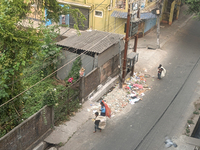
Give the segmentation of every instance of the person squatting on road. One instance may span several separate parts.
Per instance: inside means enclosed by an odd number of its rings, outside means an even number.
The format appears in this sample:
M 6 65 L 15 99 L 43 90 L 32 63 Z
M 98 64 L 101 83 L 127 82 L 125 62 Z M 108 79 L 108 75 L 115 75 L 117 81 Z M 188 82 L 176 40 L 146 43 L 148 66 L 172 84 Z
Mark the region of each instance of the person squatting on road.
M 99 113 L 97 112 L 95 112 L 95 123 L 94 121 L 95 127 L 94 126 L 95 130 L 93 133 L 95 133 L 97 129 L 100 130 L 101 133 L 101 128 L 99 128 L 100 118 L 98 118 Z
M 101 100 L 100 102 L 101 106 L 100 112 L 101 110 L 101 116 L 108 116 L 106 117 L 111 118 L 111 110 L 108 106 L 104 101 L 105 100 Z
M 166 73 L 166 69 L 160 64 L 158 68 L 158 79 L 160 79 L 164 77 Z
M 100 105 L 101 103 L 101 110 L 100 108 L 101 114 L 99 115 L 104 116 L 106 115 L 106 109 L 104 104 L 101 100 Z

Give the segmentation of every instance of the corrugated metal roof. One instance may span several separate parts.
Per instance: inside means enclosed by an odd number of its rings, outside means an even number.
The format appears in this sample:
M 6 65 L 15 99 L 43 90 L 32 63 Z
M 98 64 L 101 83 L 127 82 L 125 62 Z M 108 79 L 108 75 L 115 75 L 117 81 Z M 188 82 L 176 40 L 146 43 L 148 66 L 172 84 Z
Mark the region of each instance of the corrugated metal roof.
M 125 36 L 124 35 L 111 33 L 100 31 L 93 31 L 95 30 L 91 31 L 82 32 L 81 35 L 75 35 L 65 39 L 56 43 L 57 45 L 62 46 L 74 48 L 83 50 L 97 53 L 101 53 L 116 43 L 120 41 L 118 40 L 121 39 Z
M 127 12 L 113 11 L 114 12 L 110 15 L 113 16 L 111 17 L 122 18 L 126 19 L 127 17 Z
M 92 7 L 89 5 L 79 3 L 71 2 L 70 2 L 63 0 L 57 0 L 58 3 L 64 4 L 68 4 L 74 6 L 84 7 L 90 9 Z
M 127 17 L 127 12 L 113 11 L 114 12 L 110 15 L 113 17 L 119 18 L 123 18 L 126 19 Z M 146 13 L 141 13 L 140 15 L 140 19 L 145 19 L 156 18 L 156 15 L 148 12 L 144 12 Z

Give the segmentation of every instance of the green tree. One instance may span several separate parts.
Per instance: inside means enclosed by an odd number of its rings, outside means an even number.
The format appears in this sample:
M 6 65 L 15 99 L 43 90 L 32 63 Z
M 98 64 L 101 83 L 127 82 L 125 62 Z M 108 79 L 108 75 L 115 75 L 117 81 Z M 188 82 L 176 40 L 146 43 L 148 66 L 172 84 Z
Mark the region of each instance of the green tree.
M 41 31 L 33 28 L 25 28 L 20 24 L 21 20 L 21 17 L 28 13 L 26 9 L 28 6 L 28 4 L 22 2 L 24 0 L 12 1 L 1 0 L 0 3 L 0 74 L 1 80 L 0 89 L 0 104 L 11 98 L 16 94 L 20 92 L 21 87 L 19 81 L 18 84 L 14 84 L 14 81 L 19 79 L 22 74 L 23 69 L 27 63 L 29 63 L 31 59 L 33 59 L 32 55 L 40 51 L 42 43 L 43 35 Z
M 200 0 L 185 0 L 185 3 L 189 6 L 187 12 L 189 14 L 193 14 L 194 12 L 195 15 L 195 19 L 196 17 L 199 21 L 200 19 Z
M 50 74 L 55 71 L 59 57 L 60 59 L 60 48 L 56 47 L 54 39 L 59 35 L 55 31 L 56 26 L 54 27 L 46 27 L 42 25 L 37 28 L 33 28 L 33 24 L 30 22 L 25 28 L 21 22 L 31 13 L 31 5 L 35 2 L 30 0 L 0 0 L 0 105 L 3 104 Z M 47 78 L 45 81 L 32 88 L 16 99 L 7 105 L 0 107 L 1 120 L 0 123 L 0 135 L 1 137 L 25 119 L 40 109 L 44 104 L 42 100 L 46 92 L 48 96 L 47 90 L 52 90 L 56 85 L 53 84 L 53 78 Z M 79 16 L 81 17 L 74 20 L 84 20 L 84 16 L 80 14 L 80 10 L 73 10 L 68 7 L 62 7 L 54 0 L 38 0 L 38 8 L 41 12 L 41 16 L 43 16 L 43 10 L 48 9 L 48 14 L 47 18 L 55 22 L 59 22 L 59 15 L 68 13 L 73 14 L 74 17 Z M 60 86 L 57 91 L 57 93 L 63 90 L 63 86 Z M 29 74 L 33 74 L 30 77 Z
M 65 15 L 70 14 L 73 18 L 75 22 L 74 27 L 74 28 L 78 30 L 78 24 L 84 26 L 83 22 L 85 19 L 84 15 L 81 13 L 79 9 L 72 9 L 71 10 L 70 5 L 65 4 L 64 7 L 60 5 L 57 1 L 58 0 L 28 0 L 29 4 L 29 11 L 31 7 L 31 5 L 35 4 L 37 7 L 36 9 L 38 14 L 42 17 L 39 18 L 44 18 L 44 10 L 46 10 L 47 16 L 46 14 L 46 19 L 51 21 L 54 22 L 58 23 L 61 15 Z
M 39 11 L 40 9 L 41 19 L 46 8 L 47 12 L 47 19 L 50 19 L 55 22 L 59 22 L 59 16 L 62 14 L 70 14 L 74 17 L 75 21 L 80 20 L 83 22 L 85 18 L 82 14 L 78 9 L 70 9 L 70 6 L 63 7 L 58 4 L 56 0 L 39 0 L 35 1 L 31 0 L 0 0 L 0 79 L 0 105 L 25 89 L 22 88 L 21 82 L 14 82 L 22 77 L 24 68 L 26 68 L 28 64 L 32 63 L 36 59 L 39 54 L 44 56 L 39 58 L 47 62 L 47 58 L 54 54 L 57 51 L 54 47 L 54 50 L 50 50 L 54 43 L 47 42 L 47 40 L 51 41 L 56 37 L 49 37 L 44 40 L 44 38 L 47 34 L 46 33 L 45 27 L 34 28 L 31 24 L 26 28 L 21 24 L 24 18 L 31 13 L 31 4 L 36 3 Z M 74 26 L 78 29 L 77 25 Z M 44 43 L 49 43 L 48 45 Z M 45 73 L 48 74 L 48 72 Z

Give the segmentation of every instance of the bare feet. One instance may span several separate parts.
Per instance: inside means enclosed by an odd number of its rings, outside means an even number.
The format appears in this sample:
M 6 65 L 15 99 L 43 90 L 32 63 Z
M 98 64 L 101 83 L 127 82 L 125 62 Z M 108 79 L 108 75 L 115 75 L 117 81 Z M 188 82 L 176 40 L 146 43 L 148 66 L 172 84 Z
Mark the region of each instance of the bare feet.
M 97 131 L 92 132 L 95 133 Z

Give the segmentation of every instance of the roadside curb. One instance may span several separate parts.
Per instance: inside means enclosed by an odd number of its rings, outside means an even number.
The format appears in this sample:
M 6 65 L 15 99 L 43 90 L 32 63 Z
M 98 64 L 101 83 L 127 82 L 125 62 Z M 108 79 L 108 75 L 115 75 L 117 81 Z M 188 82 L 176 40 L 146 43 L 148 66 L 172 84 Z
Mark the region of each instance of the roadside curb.
M 160 44 L 161 49 L 160 47 L 161 50 L 163 46 L 169 41 L 171 36 L 176 34 L 180 29 L 184 27 L 187 23 L 194 15 L 195 14 L 191 15 L 185 22 L 184 20 L 184 23 L 179 26 L 178 25 L 178 29 L 176 29 L 176 31 L 168 36 L 168 38 Z

